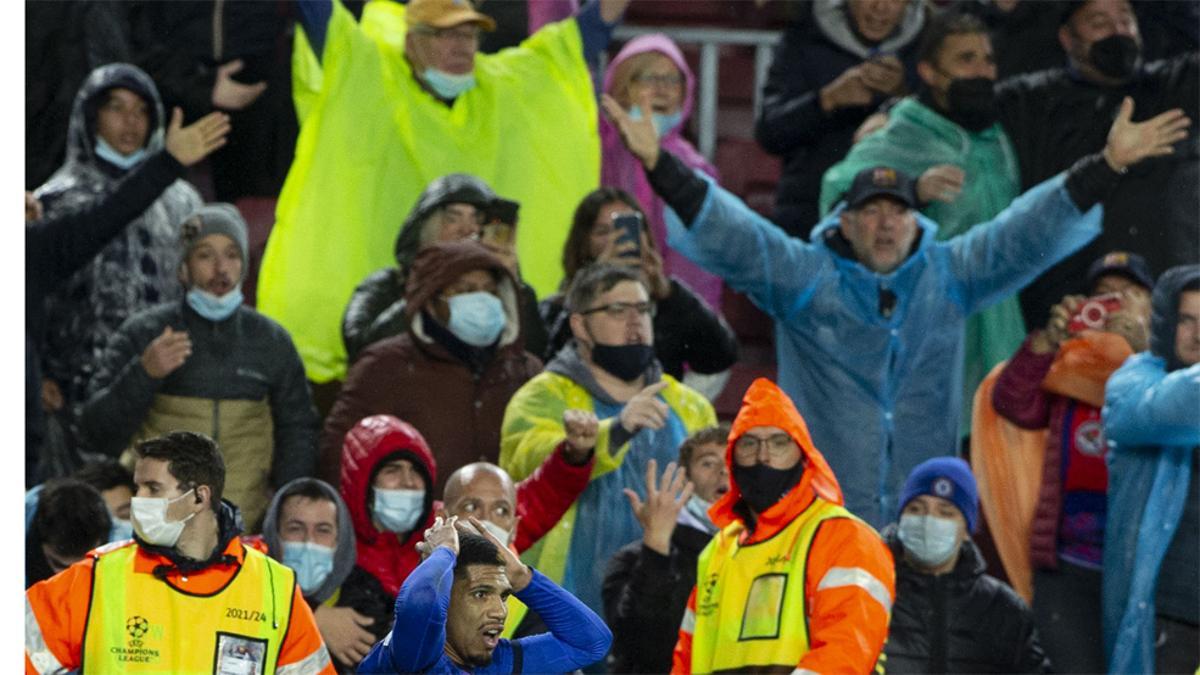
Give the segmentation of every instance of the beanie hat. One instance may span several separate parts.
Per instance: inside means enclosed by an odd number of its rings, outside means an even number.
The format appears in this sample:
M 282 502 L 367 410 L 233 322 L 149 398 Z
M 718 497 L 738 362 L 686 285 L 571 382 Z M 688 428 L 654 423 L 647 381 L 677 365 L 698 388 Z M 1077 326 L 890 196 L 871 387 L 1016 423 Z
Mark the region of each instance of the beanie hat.
M 903 487 L 899 503 L 899 511 L 902 512 L 906 505 L 918 496 L 929 495 L 945 499 L 955 504 L 963 515 L 969 532 L 975 530 L 978 517 L 978 495 L 976 481 L 968 464 L 958 457 L 936 457 L 919 464 L 909 475 Z
M 197 243 L 206 236 L 216 234 L 225 235 L 235 242 L 239 250 L 243 266 L 243 277 L 248 268 L 248 248 L 247 225 L 237 208 L 229 203 L 210 203 L 202 206 L 190 215 L 184 222 L 182 228 L 182 236 L 184 244 L 183 258 L 185 261 Z

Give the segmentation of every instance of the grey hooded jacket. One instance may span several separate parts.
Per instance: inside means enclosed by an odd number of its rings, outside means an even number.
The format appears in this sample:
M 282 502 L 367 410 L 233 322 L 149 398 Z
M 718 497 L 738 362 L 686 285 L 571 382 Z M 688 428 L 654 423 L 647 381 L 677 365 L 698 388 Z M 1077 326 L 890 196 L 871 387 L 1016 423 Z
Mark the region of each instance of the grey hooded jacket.
M 356 557 L 356 545 L 353 527 L 347 508 L 337 491 L 327 483 L 318 479 L 305 477 L 292 480 L 278 490 L 268 507 L 264 521 L 262 537 L 270 556 L 282 562 L 282 541 L 279 536 L 280 514 L 283 503 L 288 497 L 309 489 L 318 490 L 337 506 L 337 540 L 333 568 L 329 575 L 315 591 L 304 593 L 305 600 L 314 607 L 325 602 L 338 590 L 354 568 Z
M 32 338 L 41 341 L 45 375 L 59 383 L 68 404 L 82 402 L 108 339 L 128 316 L 159 303 L 180 298 L 183 291 L 176 277 L 180 260 L 179 225 L 203 202 L 195 189 L 183 180 L 177 180 L 141 215 L 129 223 L 125 231 L 104 247 L 93 261 L 75 274 L 48 299 L 45 335 Z M 130 64 L 110 64 L 92 71 L 75 97 L 68 134 L 66 163 L 34 193 L 43 204 L 47 220 L 77 210 L 112 192 L 126 172 L 95 156 L 97 111 L 107 91 L 117 86 L 136 92 L 149 103 L 152 118 L 145 147 L 147 160 L 164 146 L 164 115 L 157 88 L 145 73 Z

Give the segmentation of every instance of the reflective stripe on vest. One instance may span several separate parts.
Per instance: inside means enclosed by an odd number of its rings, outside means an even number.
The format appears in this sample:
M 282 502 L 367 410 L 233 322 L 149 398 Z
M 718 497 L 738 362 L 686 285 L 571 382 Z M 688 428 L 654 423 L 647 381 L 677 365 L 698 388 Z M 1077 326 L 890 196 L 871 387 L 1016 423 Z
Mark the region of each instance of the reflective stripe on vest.
M 58 660 L 46 643 L 35 613 L 26 596 L 25 619 L 25 650 L 33 666 L 38 674 L 53 674 L 66 673 L 67 671 Z
M 133 572 L 138 547 L 130 545 L 96 558 L 92 594 L 83 647 L 83 672 L 88 673 L 139 672 L 204 673 L 275 673 L 278 655 L 289 625 L 295 579 L 294 572 L 252 548 L 245 548 L 244 562 L 224 589 L 205 597 L 180 591 L 149 573 Z
M 701 553 L 698 564 L 691 670 L 695 674 L 760 666 L 781 666 L 794 668 L 809 649 L 805 588 L 805 573 L 810 546 L 819 525 L 827 519 L 855 517 L 846 509 L 816 498 L 811 505 L 786 527 L 770 539 L 747 546 L 737 543 L 745 527 L 736 522 L 720 532 Z

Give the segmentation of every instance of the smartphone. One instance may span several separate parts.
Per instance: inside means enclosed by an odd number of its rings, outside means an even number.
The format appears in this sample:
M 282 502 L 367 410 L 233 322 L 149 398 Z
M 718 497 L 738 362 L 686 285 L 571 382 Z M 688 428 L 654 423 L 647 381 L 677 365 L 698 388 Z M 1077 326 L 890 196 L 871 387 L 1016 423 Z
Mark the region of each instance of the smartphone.
M 480 236 L 481 241 L 501 246 L 511 246 L 515 240 L 515 232 L 518 216 L 519 204 L 514 201 L 497 198 L 488 208 L 485 215 L 485 222 L 481 229 Z
M 624 255 L 631 257 L 641 258 L 640 244 L 641 238 L 642 218 L 639 213 L 628 213 L 614 214 L 612 220 L 613 228 L 618 232 L 617 243 L 632 242 L 634 248 Z
M 1087 329 L 1100 330 L 1104 328 L 1108 315 L 1119 310 L 1121 306 L 1121 295 L 1114 293 L 1091 297 L 1081 306 L 1079 311 L 1072 317 L 1068 325 L 1069 332 L 1074 333 Z

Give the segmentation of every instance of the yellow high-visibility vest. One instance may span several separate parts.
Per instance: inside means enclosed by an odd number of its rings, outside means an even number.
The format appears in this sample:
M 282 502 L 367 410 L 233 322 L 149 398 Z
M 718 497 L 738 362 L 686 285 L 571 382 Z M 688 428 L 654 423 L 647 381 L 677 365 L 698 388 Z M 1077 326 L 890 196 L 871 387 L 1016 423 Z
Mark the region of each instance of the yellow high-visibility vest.
M 134 573 L 137 545 L 126 545 L 100 555 L 96 560 L 83 648 L 82 673 L 151 673 L 235 675 L 273 673 L 289 625 L 295 580 L 293 571 L 256 550 L 246 547 L 243 564 L 226 586 L 212 595 L 195 595 L 176 589 L 149 573 Z
M 767 540 L 746 546 L 739 545 L 739 538 L 745 528 L 740 522 L 726 526 L 706 547 L 698 559 L 695 612 L 688 611 L 683 618 L 684 627 L 693 629 L 691 672 L 702 673 L 765 666 L 785 666 L 794 668 L 809 649 L 805 588 L 806 564 L 812 541 L 819 525 L 827 519 L 855 517 L 846 509 L 818 498 L 788 526 Z

